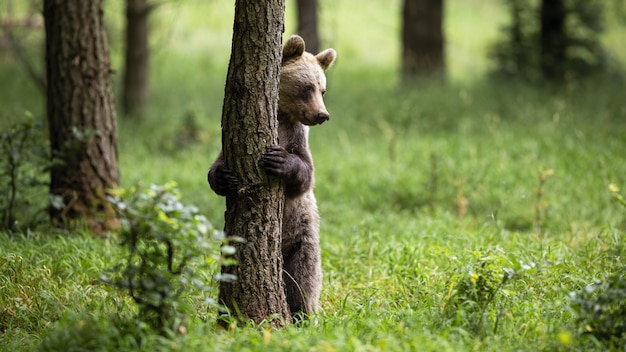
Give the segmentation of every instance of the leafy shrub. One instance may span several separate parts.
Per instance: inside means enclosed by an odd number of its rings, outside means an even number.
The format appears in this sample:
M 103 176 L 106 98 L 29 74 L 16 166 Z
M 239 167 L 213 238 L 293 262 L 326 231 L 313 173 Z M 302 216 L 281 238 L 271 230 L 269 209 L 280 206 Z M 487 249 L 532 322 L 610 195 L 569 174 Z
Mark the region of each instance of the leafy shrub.
M 103 275 L 103 281 L 127 291 L 139 308 L 139 318 L 162 333 L 170 329 L 183 329 L 182 323 L 186 316 L 194 313 L 194 307 L 184 299 L 193 288 L 202 295 L 206 296 L 212 289 L 203 278 L 201 268 L 205 269 L 208 264 L 221 262 L 220 255 L 210 255 L 210 250 L 216 248 L 215 241 L 221 238 L 205 217 L 199 214 L 196 207 L 183 205 L 180 201 L 180 195 L 173 181 L 161 186 L 152 185 L 148 189 L 142 190 L 136 188 L 112 190 L 115 196 L 110 199 L 119 213 L 122 226 L 120 234 L 121 244 L 128 253 L 124 262 L 116 266 Z M 206 302 L 211 303 L 210 299 L 204 298 Z
M 573 309 L 578 315 L 577 321 L 583 334 L 590 334 L 601 340 L 607 340 L 624 345 L 626 342 L 626 323 L 624 319 L 626 316 L 626 276 L 621 273 L 611 276 L 606 282 L 600 282 L 587 286 L 583 291 L 570 293 L 570 304 Z
M 626 344 L 626 323 L 624 319 L 626 316 L 626 277 L 621 269 L 620 272 L 611 276 L 604 282 L 597 282 L 588 286 L 580 292 L 570 292 L 570 305 L 578 316 L 577 320 L 582 334 L 590 334 L 601 340 L 607 340 L 622 346 Z M 619 204 L 626 207 L 626 202 L 621 194 L 618 186 L 610 183 L 609 188 L 613 199 Z M 624 247 L 619 246 L 618 251 Z
M 7 131 L 0 133 L 0 193 L 6 196 L 0 198 L 0 230 L 9 230 L 14 231 L 32 228 L 43 221 L 45 212 L 48 202 L 46 197 L 49 178 L 49 169 L 53 162 L 49 157 L 47 139 L 41 137 L 43 133 L 43 123 L 34 121 L 31 114 L 27 112 L 25 121 L 15 124 Z

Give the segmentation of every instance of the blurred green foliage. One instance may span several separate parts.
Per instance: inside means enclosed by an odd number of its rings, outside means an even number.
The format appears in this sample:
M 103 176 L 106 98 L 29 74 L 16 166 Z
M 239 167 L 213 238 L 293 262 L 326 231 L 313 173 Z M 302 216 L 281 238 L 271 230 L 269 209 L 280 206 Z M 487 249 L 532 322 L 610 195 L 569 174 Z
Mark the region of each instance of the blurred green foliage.
M 544 82 L 549 79 L 543 71 L 547 66 L 554 70 L 559 65 L 566 79 L 574 79 L 590 75 L 602 74 L 607 75 L 616 74 L 613 59 L 609 54 L 611 48 L 605 48 L 601 40 L 602 34 L 607 27 L 606 23 L 608 14 L 619 1 L 585 0 L 563 0 L 564 25 L 561 39 L 564 50 L 564 62 L 554 62 L 542 63 L 542 55 L 541 42 L 542 30 L 540 21 L 541 1 L 529 0 L 505 0 L 508 11 L 508 15 L 512 20 L 501 29 L 501 38 L 491 46 L 489 53 L 496 65 L 493 72 L 496 76 L 507 79 L 515 78 L 535 82 Z

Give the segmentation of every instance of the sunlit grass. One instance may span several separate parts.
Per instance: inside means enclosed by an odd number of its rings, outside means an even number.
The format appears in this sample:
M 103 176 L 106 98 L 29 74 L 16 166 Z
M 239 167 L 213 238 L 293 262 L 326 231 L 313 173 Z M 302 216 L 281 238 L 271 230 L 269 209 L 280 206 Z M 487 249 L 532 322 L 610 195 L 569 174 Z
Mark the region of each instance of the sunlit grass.
M 0 234 L 2 245 L 0 249 L 0 284 L 2 288 L 0 296 L 0 329 L 3 333 L 1 345 L 13 349 L 22 350 L 27 346 L 35 347 L 42 334 L 69 311 L 97 311 L 107 305 L 108 289 L 99 284 L 98 278 L 105 267 L 110 264 L 111 254 L 116 251 L 111 242 L 75 234 L 55 234 L 24 236 L 18 235 Z M 124 301 L 119 297 L 113 297 L 109 304 L 113 301 Z

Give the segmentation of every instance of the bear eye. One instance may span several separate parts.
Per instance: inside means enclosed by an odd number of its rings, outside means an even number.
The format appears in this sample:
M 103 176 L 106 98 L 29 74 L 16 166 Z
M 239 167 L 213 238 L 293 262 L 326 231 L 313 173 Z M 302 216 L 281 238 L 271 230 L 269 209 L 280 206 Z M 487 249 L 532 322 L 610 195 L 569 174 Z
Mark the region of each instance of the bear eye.
M 314 96 L 315 88 L 314 86 L 310 85 L 305 85 L 307 86 L 303 86 L 303 87 L 299 94 L 299 98 L 303 100 L 304 101 L 308 101 Z

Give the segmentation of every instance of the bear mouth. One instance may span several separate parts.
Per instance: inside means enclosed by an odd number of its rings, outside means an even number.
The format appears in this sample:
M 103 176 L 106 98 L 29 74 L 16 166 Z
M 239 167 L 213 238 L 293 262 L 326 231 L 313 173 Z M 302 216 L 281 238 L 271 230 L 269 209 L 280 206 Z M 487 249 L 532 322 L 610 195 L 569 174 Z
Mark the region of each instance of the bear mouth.
M 329 120 L 329 115 L 327 114 L 320 114 L 316 116 L 313 116 L 313 118 L 307 117 L 309 116 L 304 115 L 301 121 L 304 125 L 311 126 L 320 125 Z
M 302 120 L 304 121 L 300 121 L 305 125 L 310 126 L 314 126 L 323 124 L 326 120 L 318 120 L 314 121 L 308 120 Z

